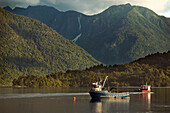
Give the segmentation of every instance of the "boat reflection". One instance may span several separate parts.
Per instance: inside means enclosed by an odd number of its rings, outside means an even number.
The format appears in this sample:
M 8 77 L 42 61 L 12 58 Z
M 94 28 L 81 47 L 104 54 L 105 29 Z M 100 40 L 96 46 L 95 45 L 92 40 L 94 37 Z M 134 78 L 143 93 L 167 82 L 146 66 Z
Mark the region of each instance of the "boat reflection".
M 147 107 L 147 108 L 150 112 L 151 108 L 151 93 L 144 93 L 146 94 L 142 94 L 143 102 Z
M 141 111 L 146 112 L 151 112 L 151 97 L 152 93 L 145 93 L 141 94 L 138 94 L 140 95 L 136 94 L 132 95 L 131 98 L 130 105 L 130 109 L 129 107 L 130 112 L 137 112 Z
M 91 99 L 90 104 L 91 112 L 93 113 L 97 113 L 110 112 L 108 111 L 113 112 L 113 111 L 116 112 L 122 112 L 120 111 L 124 112 L 129 110 L 129 104 L 130 98 L 128 97 L 125 99 Z

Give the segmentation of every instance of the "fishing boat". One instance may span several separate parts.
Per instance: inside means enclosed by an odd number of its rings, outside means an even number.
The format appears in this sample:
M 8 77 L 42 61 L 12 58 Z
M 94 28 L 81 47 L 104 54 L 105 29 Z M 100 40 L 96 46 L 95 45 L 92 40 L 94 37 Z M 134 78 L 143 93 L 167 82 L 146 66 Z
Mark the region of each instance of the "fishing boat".
M 147 92 L 145 93 L 150 92 L 151 92 L 151 85 L 147 85 L 147 82 L 146 85 L 141 85 L 141 88 L 139 90 L 135 90 L 135 92 Z
M 107 88 L 104 88 L 105 83 L 108 77 L 107 75 L 104 81 L 102 86 L 101 82 L 92 83 L 92 87 L 90 91 L 89 92 L 90 95 L 92 99 L 96 99 L 109 98 L 122 98 L 122 99 L 126 97 L 129 97 L 129 92 L 115 93 L 110 93 L 112 92 L 105 89 Z

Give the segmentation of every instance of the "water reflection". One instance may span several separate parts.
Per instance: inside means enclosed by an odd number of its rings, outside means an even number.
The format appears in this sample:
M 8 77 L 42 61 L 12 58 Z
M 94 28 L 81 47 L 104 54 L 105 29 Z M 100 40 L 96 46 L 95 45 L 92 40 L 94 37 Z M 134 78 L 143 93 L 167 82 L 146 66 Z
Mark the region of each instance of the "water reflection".
M 125 112 L 129 110 L 129 104 L 130 98 L 125 98 L 127 99 L 91 99 L 90 104 L 90 108 L 92 113 L 101 113 L 106 112 L 110 113 L 108 112 L 114 112 L 112 111 L 116 112 L 118 111 L 121 112 L 119 111 Z
M 141 95 L 143 96 L 141 97 L 144 99 L 142 99 L 144 104 L 146 104 L 147 110 L 150 111 L 151 109 L 151 93 L 145 93 Z
M 122 99 L 92 99 L 90 102 L 90 109 L 92 113 L 100 113 L 107 112 L 105 113 L 114 112 L 140 112 L 138 111 L 146 112 L 150 112 L 151 110 L 151 93 L 144 93 L 146 94 L 133 95 L 132 94 L 130 98 Z
M 90 97 L 88 93 L 85 93 L 89 90 L 84 88 L 83 88 L 79 90 L 75 89 L 56 89 L 58 88 L 50 89 L 40 89 L 33 89 L 27 88 L 29 89 L 4 88 L 0 88 L 0 113 L 54 113 L 170 113 L 170 88 L 156 88 L 152 90 L 155 94 L 136 94 L 130 95 L 130 99 L 108 99 L 94 100 L 90 100 Z M 74 103 L 73 99 L 74 95 L 76 97 L 76 101 Z
M 138 96 L 138 94 L 130 96 L 132 97 L 130 103 L 130 112 L 137 112 L 141 111 L 144 112 L 150 112 L 151 110 L 151 93 L 146 93 L 142 94 L 139 94 Z
M 89 102 L 93 103 L 91 107 L 91 111 L 94 112 L 98 113 L 102 113 L 102 103 L 100 99 L 93 99 Z

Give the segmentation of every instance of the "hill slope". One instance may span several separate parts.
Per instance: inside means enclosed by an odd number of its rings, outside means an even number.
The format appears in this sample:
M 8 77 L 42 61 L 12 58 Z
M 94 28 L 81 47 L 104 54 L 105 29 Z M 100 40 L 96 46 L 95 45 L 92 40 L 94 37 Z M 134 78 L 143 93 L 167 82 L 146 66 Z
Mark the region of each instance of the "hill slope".
M 147 64 L 151 66 L 155 66 L 155 67 L 163 69 L 168 71 L 170 67 L 170 52 L 169 50 L 166 54 L 166 52 L 162 53 L 157 53 L 149 55 L 143 58 L 139 58 L 138 60 L 131 62 L 131 64 L 136 63 L 143 64 Z
M 59 71 L 65 71 L 69 69 L 73 70 L 78 69 L 83 69 L 100 63 L 96 60 L 83 49 L 78 46 L 74 43 L 64 38 L 55 31 L 44 24 L 36 20 L 27 17 L 15 15 L 0 8 L 0 64 L 0 83 L 1 85 L 5 84 L 10 83 L 12 79 L 17 77 L 21 75 L 42 75 Z
M 109 87 L 114 86 L 139 86 L 142 84 L 146 84 L 146 82 L 152 86 L 170 86 L 170 60 L 167 58 L 170 58 L 170 51 L 166 53 L 158 53 L 147 56 L 145 58 L 141 58 L 136 61 L 132 62 L 128 64 L 125 64 L 109 66 L 100 65 L 89 68 L 85 70 L 79 71 L 78 70 L 72 71 L 66 71 L 66 73 L 57 72 L 59 73 L 53 73 L 49 75 L 39 77 L 37 76 L 21 76 L 17 79 L 14 79 L 13 84 L 14 85 L 24 86 L 33 87 L 62 87 L 60 86 L 67 87 L 71 87 L 69 86 L 78 87 L 90 87 L 92 82 L 100 80 L 99 79 L 103 78 L 104 81 L 104 78 L 109 75 L 107 83 L 106 81 L 106 86 L 108 85 Z
M 61 12 L 55 9 L 45 6 L 39 6 L 29 7 L 25 9 L 21 8 L 16 8 L 12 10 L 6 7 L 5 9 L 18 14 L 23 15 L 37 19 L 43 22 L 61 34 L 65 37 L 75 42 L 87 51 L 94 57 L 98 60 L 106 64 L 113 64 L 126 63 L 156 52 L 167 52 L 170 48 L 170 26 L 169 19 L 158 15 L 152 11 L 146 8 L 137 6 L 132 6 L 129 4 L 124 5 L 112 6 L 101 13 L 96 15 L 90 16 L 85 15 L 74 11 Z M 47 13 L 51 11 L 53 13 Z

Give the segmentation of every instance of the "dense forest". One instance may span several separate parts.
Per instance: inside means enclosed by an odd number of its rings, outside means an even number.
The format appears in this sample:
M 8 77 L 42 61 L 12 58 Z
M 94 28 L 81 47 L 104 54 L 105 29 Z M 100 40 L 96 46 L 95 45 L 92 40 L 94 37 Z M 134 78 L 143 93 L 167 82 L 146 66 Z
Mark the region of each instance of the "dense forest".
M 79 70 L 85 69 L 92 66 L 101 63 L 96 60 L 88 53 L 85 50 L 78 46 L 73 42 L 64 38 L 54 30 L 50 28 L 41 22 L 30 18 L 13 14 L 0 8 L 0 85 L 12 85 L 12 80 L 17 77 L 23 75 L 28 75 L 35 74 L 40 76 L 45 75 L 59 71 L 74 70 L 78 69 Z
M 63 36 L 68 39 L 73 40 L 77 44 L 84 49 L 89 53 L 96 59 L 101 62 L 108 65 L 121 64 L 125 64 L 152 53 L 160 52 L 164 52 L 170 50 L 170 22 L 168 18 L 161 16 L 157 15 L 156 13 L 149 9 L 144 7 L 137 6 L 133 6 L 129 4 L 125 4 L 121 5 L 114 5 L 108 8 L 101 13 L 89 16 L 75 11 L 69 11 L 63 12 L 56 9 L 52 7 L 44 6 L 30 6 L 26 8 L 16 8 L 12 10 L 8 7 L 3 8 L 19 15 L 22 15 L 36 19 L 44 23 L 55 30 Z
M 86 70 L 81 70 L 83 71 L 77 70 L 69 70 L 64 73 L 65 72 L 60 72 L 54 73 L 44 76 L 33 75 L 25 76 L 21 76 L 17 79 L 13 79 L 13 85 L 16 86 L 38 87 L 87 87 L 91 86 L 91 83 L 95 82 L 102 78 L 103 80 L 106 76 L 110 76 L 106 85 L 113 86 L 140 86 L 141 84 L 145 84 L 146 82 L 151 85 L 156 87 L 163 86 L 170 86 L 170 51 L 166 53 L 158 53 L 146 56 L 145 58 L 142 58 L 128 64 L 116 65 L 111 65 L 107 66 L 102 64 L 94 66 L 90 68 L 86 68 Z

